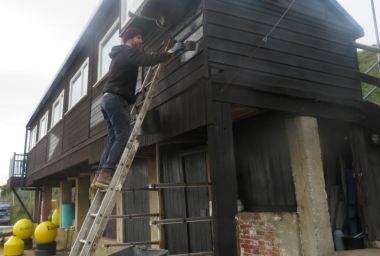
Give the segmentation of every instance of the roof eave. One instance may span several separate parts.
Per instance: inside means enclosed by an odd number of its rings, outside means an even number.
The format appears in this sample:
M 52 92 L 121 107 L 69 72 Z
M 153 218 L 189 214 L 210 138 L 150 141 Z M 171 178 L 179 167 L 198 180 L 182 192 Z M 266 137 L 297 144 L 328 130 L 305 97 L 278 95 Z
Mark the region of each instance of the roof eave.
M 92 31 L 97 31 L 97 24 L 101 21 L 100 17 L 103 15 L 106 15 L 105 11 L 116 2 L 112 1 L 101 0 L 92 15 L 90 19 L 85 26 L 77 40 L 62 64 L 50 85 L 44 94 L 44 95 L 33 112 L 26 125 L 27 128 L 31 128 L 32 123 L 34 122 L 39 113 L 42 109 L 53 93 L 63 77 L 83 48 L 90 37 L 93 33 Z
M 365 35 L 364 30 L 360 25 L 336 0 L 326 0 L 326 1 L 329 5 L 331 7 L 336 11 L 339 13 L 352 24 L 355 29 L 356 35 L 355 33 L 356 39 L 363 37 Z

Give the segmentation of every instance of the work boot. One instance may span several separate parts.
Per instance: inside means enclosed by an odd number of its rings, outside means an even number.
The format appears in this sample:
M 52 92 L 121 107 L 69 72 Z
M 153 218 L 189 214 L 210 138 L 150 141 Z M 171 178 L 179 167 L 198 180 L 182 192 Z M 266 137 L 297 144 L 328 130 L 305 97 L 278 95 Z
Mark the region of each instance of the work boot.
M 96 173 L 92 182 L 90 186 L 91 189 L 97 189 L 95 185 L 99 176 L 99 175 L 100 174 Z
M 112 177 L 112 172 L 101 172 L 98 177 L 97 182 L 96 180 L 95 187 L 98 189 L 107 189 L 110 183 L 111 183 Z

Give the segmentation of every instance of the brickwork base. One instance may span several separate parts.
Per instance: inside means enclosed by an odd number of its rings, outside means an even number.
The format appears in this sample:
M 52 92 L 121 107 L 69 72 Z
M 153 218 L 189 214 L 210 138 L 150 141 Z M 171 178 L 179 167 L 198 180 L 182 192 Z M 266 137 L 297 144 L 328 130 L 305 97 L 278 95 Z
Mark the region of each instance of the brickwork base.
M 236 215 L 237 227 L 238 255 L 243 256 L 296 256 L 301 255 L 300 239 L 298 226 L 298 222 L 296 213 L 253 213 L 243 212 Z

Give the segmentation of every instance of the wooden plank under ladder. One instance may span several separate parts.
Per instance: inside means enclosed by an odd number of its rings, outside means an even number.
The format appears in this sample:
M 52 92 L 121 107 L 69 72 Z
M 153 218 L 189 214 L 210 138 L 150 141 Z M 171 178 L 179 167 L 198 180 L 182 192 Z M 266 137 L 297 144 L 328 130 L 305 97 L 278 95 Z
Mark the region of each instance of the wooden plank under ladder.
M 153 67 L 149 68 L 142 87 L 141 93 L 131 111 L 131 126 L 133 126 L 129 140 L 123 153 L 120 161 L 116 169 L 111 182 L 107 190 L 98 190 L 95 196 L 81 228 L 70 253 L 70 256 L 83 256 L 94 255 L 98 245 L 98 241 L 102 236 L 118 197 L 122 191 L 125 179 L 129 171 L 139 145 L 137 140 L 138 132 L 141 126 L 154 94 L 154 90 L 158 83 L 165 64 L 161 63 Z M 166 47 L 165 51 L 168 50 L 172 43 L 170 40 Z M 157 242 L 148 242 L 152 244 Z M 137 243 L 132 244 L 137 245 Z

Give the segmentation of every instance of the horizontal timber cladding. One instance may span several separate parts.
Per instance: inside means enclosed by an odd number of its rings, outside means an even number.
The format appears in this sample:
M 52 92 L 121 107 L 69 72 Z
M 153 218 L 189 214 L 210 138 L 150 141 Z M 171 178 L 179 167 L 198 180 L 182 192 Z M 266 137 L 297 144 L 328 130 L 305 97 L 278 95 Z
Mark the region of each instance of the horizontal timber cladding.
M 178 41 L 187 41 L 189 40 L 197 42 L 196 50 L 191 52 L 184 52 L 172 58 L 167 62 L 159 84 L 156 89 L 155 94 L 155 98 L 162 98 L 161 94 L 172 87 L 180 85 L 184 83 L 188 84 L 192 84 L 204 75 L 205 71 L 201 72 L 195 72 L 199 69 L 203 68 L 205 60 L 203 56 L 203 13 L 201 8 L 200 1 L 194 1 L 189 7 L 188 13 L 184 16 L 180 17 L 176 17 L 177 13 L 173 11 L 175 17 L 169 17 L 169 19 L 176 21 L 175 25 L 172 29 L 164 30 L 156 29 L 149 34 L 145 39 L 146 46 L 143 48 L 147 53 L 159 51 L 162 51 L 164 47 L 161 42 L 171 39 Z M 144 68 L 142 73 L 146 73 L 147 68 Z M 188 0 L 186 5 L 189 5 Z
M 283 116 L 270 113 L 249 118 L 233 123 L 236 167 L 238 186 L 239 198 L 243 200 L 243 204 L 246 211 L 256 211 L 283 212 L 296 211 L 296 203 L 294 186 L 285 126 L 285 120 Z
M 217 83 L 226 84 L 239 72 L 233 80 L 232 85 L 246 86 L 258 90 L 323 101 L 358 107 L 362 97 L 360 84 L 354 76 L 357 69 L 356 50 L 349 44 L 354 38 L 351 31 L 347 28 L 336 23 L 325 26 L 326 22 L 316 18 L 313 24 L 309 19 L 303 22 L 301 14 L 291 10 L 269 37 L 255 53 L 252 59 L 247 61 L 249 57 L 273 27 L 285 10 L 275 5 L 259 0 L 250 2 L 241 0 L 237 1 L 228 1 L 205 0 L 205 12 L 206 22 L 204 30 L 207 37 L 207 54 L 213 82 Z M 318 4 L 314 5 L 307 1 L 302 1 L 305 8 L 310 4 L 311 12 Z M 336 32 L 340 27 L 341 33 Z
M 63 122 L 61 121 L 58 123 L 49 131 L 48 136 L 48 147 L 47 158 L 47 162 L 49 162 L 60 155 L 62 152 L 62 147 L 63 127 Z
M 36 147 L 36 153 L 35 168 L 37 169 L 43 166 L 46 162 L 47 144 L 47 138 L 46 136 L 44 137 L 38 141 L 35 147 Z
M 195 84 L 187 84 L 185 88 L 181 85 L 175 86 L 169 91 L 167 91 L 168 95 L 171 99 L 163 104 L 160 101 L 160 97 L 154 98 L 151 104 L 153 108 L 159 110 L 162 130 L 161 132 L 153 135 L 140 136 L 139 140 L 140 142 L 140 146 L 144 146 L 153 144 L 157 142 L 194 129 L 202 126 L 206 124 L 207 120 L 206 101 L 205 84 L 203 80 L 202 80 Z M 177 94 L 177 90 L 183 93 L 175 97 L 173 96 Z M 161 104 L 158 107 L 157 104 Z
M 100 105 L 101 104 L 102 96 L 102 90 L 104 85 L 106 81 L 104 81 L 104 82 L 98 85 L 97 87 L 93 88 L 92 93 L 93 93 L 91 106 L 90 127 L 90 137 L 100 134 L 102 134 L 106 135 L 107 131 Z
M 34 172 L 35 170 L 36 151 L 36 147 L 34 147 L 28 152 L 26 160 L 26 174 L 28 175 Z
M 149 222 L 149 218 L 138 218 L 134 219 L 125 219 L 125 242 L 131 242 L 150 241 L 151 239 L 150 227 Z M 125 181 L 124 188 L 148 188 L 148 160 L 140 158 L 135 158 L 132 164 L 131 168 Z M 149 200 L 149 193 L 157 193 L 155 192 L 135 192 L 133 193 L 124 193 L 124 214 L 128 215 L 131 214 L 145 214 L 150 213 Z

